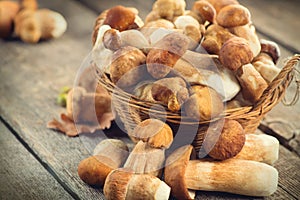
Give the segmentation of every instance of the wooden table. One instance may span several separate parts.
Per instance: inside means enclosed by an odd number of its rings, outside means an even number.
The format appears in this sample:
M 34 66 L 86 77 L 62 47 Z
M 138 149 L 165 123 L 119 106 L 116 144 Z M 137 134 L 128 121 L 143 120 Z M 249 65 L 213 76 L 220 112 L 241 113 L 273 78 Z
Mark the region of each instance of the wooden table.
M 102 191 L 90 187 L 81 181 L 77 174 L 77 166 L 80 161 L 91 154 L 83 143 L 85 136 L 70 138 L 62 134 L 46 128 L 46 123 L 54 117 L 58 117 L 64 109 L 56 105 L 55 101 L 60 88 L 67 85 L 72 86 L 76 73 L 85 57 L 91 51 L 91 34 L 96 16 L 103 10 L 122 2 L 123 5 L 136 7 L 140 10 L 140 14 L 143 18 L 151 8 L 152 1 L 135 0 L 127 1 L 93 1 L 84 0 L 80 1 L 68 0 L 63 1 L 55 0 L 50 1 L 40 0 L 40 7 L 46 7 L 58 11 L 66 17 L 68 24 L 67 32 L 60 38 L 34 45 L 23 43 L 16 39 L 0 42 L 0 153 L 1 157 L 0 166 L 0 199 L 104 199 Z M 300 199 L 300 193 L 300 106 L 300 101 L 294 107 L 285 107 L 281 104 L 277 105 L 266 117 L 260 127 L 260 131 L 276 136 L 281 141 L 280 157 L 275 166 L 279 172 L 279 184 L 276 193 L 265 199 Z M 283 56 L 278 65 L 283 66 L 284 58 L 300 52 L 300 16 L 299 12 L 300 2 L 296 0 L 253 0 L 249 1 L 241 0 L 242 4 L 246 5 L 252 13 L 253 21 L 257 28 L 260 37 L 273 40 L 280 44 Z M 229 194 L 212 192 L 198 192 L 198 199 L 261 199 Z M 296 87 L 291 86 L 286 96 L 291 99 Z M 189 8 L 193 1 L 188 1 Z M 101 133 L 93 136 L 101 137 Z

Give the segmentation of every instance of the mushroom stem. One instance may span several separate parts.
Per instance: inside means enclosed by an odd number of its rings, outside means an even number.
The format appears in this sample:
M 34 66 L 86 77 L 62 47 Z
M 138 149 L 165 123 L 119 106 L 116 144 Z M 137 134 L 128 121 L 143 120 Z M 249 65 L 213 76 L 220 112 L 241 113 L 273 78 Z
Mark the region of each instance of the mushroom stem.
M 269 135 L 261 134 L 245 134 L 246 138 L 245 143 L 242 149 L 234 158 L 239 159 L 247 160 L 251 160 L 261 162 L 272 165 L 277 159 L 278 161 L 279 151 L 279 141 L 274 137 Z
M 224 161 L 194 160 L 189 161 L 185 173 L 185 181 L 189 189 L 197 190 L 216 191 L 227 192 L 244 195 L 255 196 L 268 196 L 275 192 L 277 188 L 278 178 L 278 174 L 277 170 L 273 167 L 266 164 L 254 161 L 234 159 Z
M 157 148 L 153 148 L 151 147 L 146 143 L 142 141 L 139 141 L 134 148 L 130 154 L 124 165 L 124 168 L 132 169 L 135 173 L 140 174 L 150 174 L 154 176 L 159 177 L 161 174 L 163 166 L 165 159 L 165 149 Z
M 139 199 L 150 200 L 168 200 L 170 193 L 170 187 L 166 183 L 162 181 L 157 177 L 145 174 L 135 174 L 131 171 L 123 169 L 118 169 L 111 172 L 108 176 L 105 183 L 103 191 L 105 196 L 107 200 L 114 200 L 118 199 L 123 200 L 135 200 Z

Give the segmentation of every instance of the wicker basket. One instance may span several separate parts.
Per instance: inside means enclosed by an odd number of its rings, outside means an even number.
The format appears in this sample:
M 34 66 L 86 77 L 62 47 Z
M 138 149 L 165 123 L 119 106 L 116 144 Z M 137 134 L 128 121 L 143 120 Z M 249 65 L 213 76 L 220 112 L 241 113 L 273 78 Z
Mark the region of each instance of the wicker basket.
M 202 121 L 200 122 L 186 116 L 182 116 L 180 112 L 174 112 L 168 111 L 167 106 L 161 104 L 157 107 L 158 103 L 149 102 L 139 99 L 117 87 L 111 80 L 107 74 L 103 73 L 95 66 L 95 71 L 101 85 L 108 90 L 113 97 L 113 107 L 123 123 L 128 135 L 135 128 L 137 124 L 144 120 L 149 118 L 149 116 L 160 119 L 164 119 L 171 127 L 175 134 L 179 126 L 183 125 L 196 127 L 198 131 L 195 136 L 192 143 L 197 151 L 201 148 L 207 128 L 211 122 L 214 122 L 224 118 L 237 120 L 243 127 L 246 133 L 254 133 L 258 127 L 264 115 L 270 111 L 275 105 L 281 101 L 284 96 L 286 90 L 294 78 L 297 85 L 297 89 L 294 97 L 292 101 L 285 105 L 292 105 L 296 103 L 300 94 L 300 82 L 296 77 L 296 73 L 300 73 L 296 68 L 300 59 L 300 54 L 295 54 L 286 61 L 284 66 L 277 76 L 269 85 L 262 95 L 259 101 L 255 105 L 225 110 L 220 116 L 209 121 Z M 94 45 L 98 34 L 98 30 L 105 15 L 99 15 L 95 22 L 95 24 L 92 36 L 93 45 Z
M 241 107 L 233 109 L 225 110 L 223 114 L 218 118 L 208 121 L 196 121 L 186 116 L 181 116 L 179 112 L 176 113 L 168 111 L 167 107 L 163 105 L 158 106 L 157 103 L 147 102 L 137 98 L 119 88 L 112 82 L 107 74 L 101 72 L 96 69 L 100 84 L 108 90 L 113 96 L 114 107 L 121 120 L 124 124 L 126 130 L 129 134 L 138 123 L 145 119 L 149 118 L 149 111 L 157 118 L 164 118 L 171 126 L 174 130 L 179 125 L 197 126 L 198 130 L 199 130 L 194 139 L 193 144 L 195 148 L 199 150 L 202 144 L 204 138 L 205 128 L 211 122 L 220 119 L 220 117 L 224 118 L 233 119 L 239 121 L 247 133 L 253 133 L 259 125 L 264 115 L 268 112 L 278 103 L 279 103 L 284 96 L 285 91 L 292 81 L 297 71 L 295 68 L 300 60 L 300 55 L 293 55 L 286 63 L 276 78 L 272 81 L 264 92 L 259 101 L 254 106 Z M 297 86 L 297 90 L 299 90 L 300 83 L 296 79 Z M 158 108 L 165 107 L 164 111 Z M 299 91 L 297 91 L 297 95 L 299 95 Z

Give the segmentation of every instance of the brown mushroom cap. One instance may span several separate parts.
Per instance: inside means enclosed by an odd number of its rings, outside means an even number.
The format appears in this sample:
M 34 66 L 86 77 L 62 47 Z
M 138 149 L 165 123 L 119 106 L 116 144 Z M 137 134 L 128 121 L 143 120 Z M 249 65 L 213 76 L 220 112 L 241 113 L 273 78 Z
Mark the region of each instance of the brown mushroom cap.
M 216 16 L 216 11 L 215 9 L 209 2 L 205 1 L 196 1 L 193 6 L 192 11 L 193 11 L 199 15 L 201 16 L 201 17 L 204 21 L 208 21 L 212 23 L 214 23 Z
M 225 42 L 220 50 L 219 54 L 219 58 L 224 67 L 225 67 L 231 70 L 235 71 L 241 67 L 242 66 L 249 63 L 253 60 L 253 54 L 250 47 L 249 42 L 243 38 L 238 37 L 234 37 L 232 38 L 231 38 Z
M 227 119 L 225 119 L 224 123 L 223 128 L 220 135 L 217 133 L 211 133 L 206 135 L 204 145 L 203 143 L 204 148 L 212 158 L 220 160 L 224 160 L 233 157 L 238 154 L 241 150 L 245 143 L 245 133 L 243 128 L 239 122 L 235 120 Z
M 132 9 L 124 7 L 119 5 L 112 8 L 108 11 L 105 19 L 103 24 L 106 24 L 113 28 L 118 30 L 121 31 L 127 30 L 130 26 L 134 24 L 135 19 L 136 15 L 132 10 Z
M 191 158 L 195 160 L 195 153 L 192 145 L 187 145 L 177 149 L 168 157 L 166 161 L 165 172 L 164 176 L 165 178 L 165 182 L 171 187 L 171 191 L 172 195 L 178 199 L 194 199 L 190 196 L 185 179 L 185 173 L 188 163 Z
M 260 41 L 261 47 L 261 52 L 263 52 L 269 54 L 272 58 L 274 63 L 276 64 L 279 58 L 281 53 L 280 54 L 280 49 L 278 45 L 275 42 L 266 40 L 265 39 L 261 39 Z
M 237 5 L 240 3 L 236 0 L 205 0 L 207 1 L 213 5 L 216 10 L 217 14 L 223 7 L 230 5 Z
M 142 66 L 145 62 L 146 61 L 146 57 L 142 51 L 137 48 L 129 46 L 125 46 L 116 51 L 113 55 L 113 61 L 110 66 L 110 73 L 112 81 L 122 88 L 125 87 L 129 87 L 137 83 L 141 80 L 142 80 L 146 73 L 145 68 L 146 67 Z
M 251 20 L 251 15 L 249 10 L 245 7 L 241 5 L 228 5 L 220 10 L 216 18 L 217 23 L 222 26 L 226 28 L 238 26 L 242 26 L 248 24 Z
M 136 140 L 142 140 L 143 142 L 147 142 L 148 145 L 154 148 L 169 148 L 173 140 L 173 134 L 172 130 L 169 125 L 168 125 L 160 120 L 156 119 L 146 119 L 137 125 L 135 129 L 134 129 L 132 133 L 130 133 L 131 137 L 135 139 Z
M 106 156 L 96 155 L 97 156 L 92 156 L 81 161 L 78 166 L 78 174 L 81 179 L 87 184 L 100 187 L 104 185 L 105 180 L 108 174 L 114 169 L 118 168 L 118 165 L 108 158 Z
M 213 89 L 209 87 L 200 85 L 196 85 L 191 87 L 192 95 L 188 98 L 184 104 L 184 109 L 187 115 L 188 116 L 195 119 L 200 120 L 198 121 L 210 120 L 218 115 L 223 112 L 224 108 L 224 106 L 220 95 Z

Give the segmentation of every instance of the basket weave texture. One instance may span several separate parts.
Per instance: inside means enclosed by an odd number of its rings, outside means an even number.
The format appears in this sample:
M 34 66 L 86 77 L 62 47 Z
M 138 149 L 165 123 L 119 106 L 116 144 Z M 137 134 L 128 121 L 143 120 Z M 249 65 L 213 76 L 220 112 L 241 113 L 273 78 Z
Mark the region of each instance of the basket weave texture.
M 179 112 L 172 112 L 168 110 L 167 106 L 162 104 L 144 101 L 124 91 L 116 86 L 111 80 L 108 75 L 97 68 L 95 62 L 95 71 L 99 81 L 99 84 L 106 88 L 112 96 L 113 107 L 123 123 L 126 130 L 129 135 L 136 126 L 138 124 L 142 121 L 151 117 L 164 120 L 170 125 L 175 133 L 178 127 L 183 125 L 196 127 L 198 131 L 192 143 L 196 150 L 200 149 L 204 139 L 207 128 L 210 123 L 226 118 L 236 120 L 242 125 L 246 133 L 254 133 L 258 127 L 263 117 L 276 105 L 281 101 L 284 96 L 286 90 L 293 81 L 294 79 L 297 85 L 297 89 L 294 97 L 292 101 L 285 105 L 292 105 L 296 103 L 300 94 L 300 81 L 296 77 L 299 72 L 296 68 L 298 66 L 300 59 L 300 54 L 296 54 L 289 58 L 288 58 L 277 77 L 271 82 L 257 102 L 251 106 L 247 106 L 231 109 L 227 109 L 217 118 L 212 119 L 208 121 L 196 121 L 193 119 L 183 115 Z M 105 15 L 105 13 L 102 14 L 96 20 L 93 32 L 92 39 L 94 46 L 98 34 L 98 30 Z
M 275 105 L 281 101 L 284 96 L 286 90 L 295 77 L 297 72 L 296 67 L 300 60 L 300 55 L 297 54 L 288 59 L 288 60 L 276 78 L 272 81 L 264 92 L 259 101 L 255 105 L 226 110 L 217 118 L 207 121 L 196 121 L 193 119 L 186 116 L 182 116 L 180 112 L 170 112 L 165 105 L 145 101 L 139 99 L 117 87 L 110 79 L 108 75 L 104 73 L 102 73 L 96 68 L 97 75 L 99 79 L 99 83 L 111 93 L 113 98 L 113 105 L 122 122 L 123 122 L 126 130 L 129 134 L 134 129 L 137 124 L 151 116 L 160 119 L 165 119 L 173 128 L 182 125 L 189 125 L 198 126 L 198 130 L 199 130 L 194 139 L 193 144 L 196 150 L 200 148 L 204 139 L 205 129 L 210 123 L 221 118 L 225 118 L 237 120 L 244 128 L 246 133 L 254 133 L 265 114 L 269 112 Z M 299 81 L 295 80 L 298 85 L 297 89 L 299 89 Z M 296 95 L 300 95 L 298 90 Z

